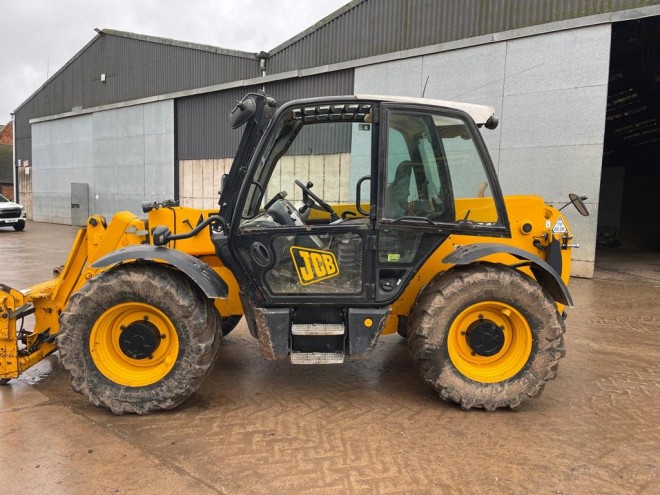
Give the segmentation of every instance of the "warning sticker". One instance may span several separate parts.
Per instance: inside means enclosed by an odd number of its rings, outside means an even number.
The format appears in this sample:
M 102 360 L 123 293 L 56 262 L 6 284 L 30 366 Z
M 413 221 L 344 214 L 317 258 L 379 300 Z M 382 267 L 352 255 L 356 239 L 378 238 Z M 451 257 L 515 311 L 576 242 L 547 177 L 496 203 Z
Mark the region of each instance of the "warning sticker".
M 566 225 L 560 216 L 552 228 L 552 233 L 567 233 L 568 231 Z

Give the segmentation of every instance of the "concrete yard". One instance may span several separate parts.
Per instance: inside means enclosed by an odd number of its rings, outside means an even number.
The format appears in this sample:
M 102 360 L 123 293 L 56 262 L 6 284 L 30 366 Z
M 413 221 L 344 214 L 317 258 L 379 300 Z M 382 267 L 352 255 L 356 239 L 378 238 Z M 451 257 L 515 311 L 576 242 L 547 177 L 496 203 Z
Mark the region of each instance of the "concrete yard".
M 567 320 L 566 352 L 556 380 L 548 384 L 543 395 L 514 411 L 467 411 L 441 401 L 414 372 L 404 340 L 397 335 L 382 337 L 370 360 L 337 366 L 292 366 L 287 363 L 262 361 L 256 341 L 250 337 L 243 321 L 224 341 L 215 369 L 201 389 L 177 410 L 146 416 L 113 416 L 109 411 L 91 406 L 83 397 L 73 392 L 55 354 L 0 390 L 0 494 L 188 493 L 195 494 L 336 494 L 521 493 L 547 494 L 660 493 L 660 253 L 625 254 L 625 264 L 615 251 L 604 253 L 593 280 L 573 279 L 570 286 L 576 303 Z M 52 268 L 64 262 L 76 228 L 29 222 L 24 233 L 0 228 L 1 283 L 22 288 L 51 277 Z

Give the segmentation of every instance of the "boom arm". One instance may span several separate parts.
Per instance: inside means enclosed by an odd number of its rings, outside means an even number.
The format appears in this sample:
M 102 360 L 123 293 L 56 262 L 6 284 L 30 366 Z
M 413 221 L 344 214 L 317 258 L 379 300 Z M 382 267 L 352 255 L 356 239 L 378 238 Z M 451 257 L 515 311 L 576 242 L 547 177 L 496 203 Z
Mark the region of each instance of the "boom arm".
M 66 306 L 71 295 L 100 270 L 90 267 L 91 263 L 102 256 L 121 247 L 144 242 L 148 235 L 144 227 L 144 222 L 128 212 L 121 212 L 116 215 L 108 227 L 101 216 L 90 217 L 87 227 L 79 230 L 65 264 L 54 279 L 19 291 L 0 283 L 0 381 L 4 382 L 17 376 L 56 350 L 56 337 L 59 330 L 59 316 Z M 34 318 L 32 330 L 25 330 L 25 318 Z

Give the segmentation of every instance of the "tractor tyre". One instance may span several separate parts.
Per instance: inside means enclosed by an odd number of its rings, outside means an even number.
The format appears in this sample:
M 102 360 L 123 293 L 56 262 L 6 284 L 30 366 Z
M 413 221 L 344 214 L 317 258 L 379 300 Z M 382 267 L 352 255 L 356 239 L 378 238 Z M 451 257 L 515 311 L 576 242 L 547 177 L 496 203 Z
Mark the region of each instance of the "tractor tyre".
M 71 297 L 65 312 L 61 315 L 58 342 L 61 362 L 70 375 L 73 390 L 86 396 L 92 404 L 109 408 L 114 414 L 133 413 L 142 414 L 176 407 L 198 389 L 212 369 L 221 339 L 221 319 L 211 301 L 179 271 L 155 265 L 140 264 L 133 266 L 123 266 L 103 273 L 91 279 Z
M 241 319 L 243 315 L 231 315 L 233 316 L 222 317 L 221 324 L 222 336 L 226 336 L 237 326 Z
M 504 407 L 515 408 L 525 400 L 540 394 L 546 382 L 556 377 L 559 359 L 564 356 L 563 335 L 566 329 L 554 302 L 536 281 L 515 269 L 506 266 L 487 263 L 476 263 L 469 266 L 451 269 L 435 279 L 421 291 L 409 320 L 408 343 L 414 365 L 425 381 L 435 389 L 443 400 L 459 404 L 463 409 L 480 408 L 491 410 Z

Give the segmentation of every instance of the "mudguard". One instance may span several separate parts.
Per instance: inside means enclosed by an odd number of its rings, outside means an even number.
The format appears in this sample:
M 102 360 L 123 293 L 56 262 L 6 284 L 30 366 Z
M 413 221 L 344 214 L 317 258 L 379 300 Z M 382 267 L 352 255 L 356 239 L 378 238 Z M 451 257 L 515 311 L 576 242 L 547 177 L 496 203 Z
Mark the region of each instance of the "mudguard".
M 573 301 L 568 289 L 555 269 L 549 264 L 537 256 L 522 249 L 502 244 L 494 243 L 484 243 L 482 244 L 472 244 L 459 247 L 453 252 L 444 258 L 442 262 L 446 264 L 461 265 L 466 265 L 485 257 L 495 254 L 509 254 L 521 260 L 529 261 L 531 263 L 530 268 L 539 284 L 546 290 L 555 301 L 568 306 L 573 306 Z
M 94 262 L 91 266 L 100 269 L 126 261 L 159 261 L 171 265 L 187 275 L 204 293 L 209 298 L 228 298 L 228 286 L 216 272 L 206 263 L 192 256 L 177 250 L 149 245 L 134 245 L 114 251 Z

